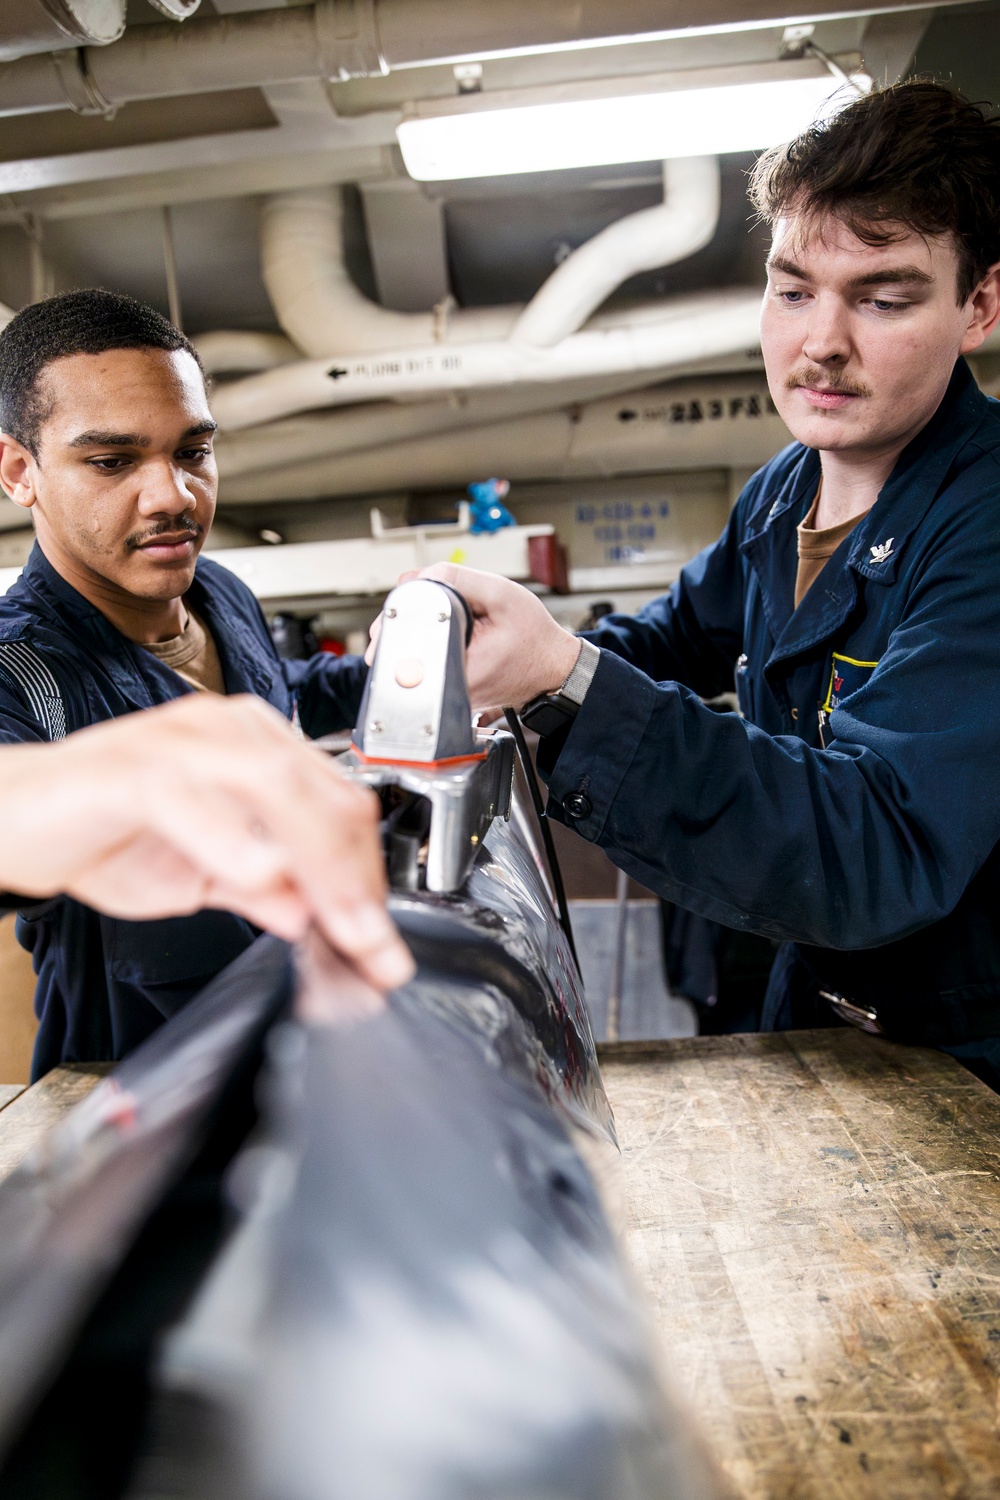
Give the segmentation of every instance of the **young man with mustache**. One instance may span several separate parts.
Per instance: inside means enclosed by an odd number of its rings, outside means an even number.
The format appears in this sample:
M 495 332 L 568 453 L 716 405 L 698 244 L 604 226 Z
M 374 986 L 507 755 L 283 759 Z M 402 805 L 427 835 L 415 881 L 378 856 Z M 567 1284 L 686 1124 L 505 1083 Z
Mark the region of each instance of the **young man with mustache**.
M 980 393 L 962 356 L 979 348 L 1000 317 L 1000 122 L 941 86 L 919 81 L 872 93 L 757 164 L 752 193 L 773 234 L 760 337 L 771 394 L 795 441 L 749 481 L 720 540 L 684 569 L 673 590 L 632 617 L 610 616 L 582 642 L 556 625 L 539 600 L 512 584 L 455 567 L 430 570 L 465 594 L 477 617 L 468 666 L 475 705 L 520 704 L 542 734 L 539 761 L 549 781 L 550 809 L 652 890 L 718 922 L 782 940 L 763 1009 L 765 1029 L 850 1023 L 906 1041 L 944 1047 L 1000 1087 L 1000 407 Z M 714 714 L 701 701 L 734 686 L 743 716 Z
M 0 744 L 57 742 L 81 729 L 95 735 L 64 761 L 71 769 L 84 762 L 83 791 L 102 752 L 111 778 L 136 759 L 120 761 L 114 748 L 132 737 L 103 738 L 87 727 L 194 694 L 255 695 L 314 737 L 354 723 L 366 669 L 360 659 L 320 656 L 307 663 L 281 663 L 254 595 L 225 568 L 197 558 L 213 519 L 217 488 L 212 419 L 202 372 L 191 344 L 165 318 L 127 297 L 82 290 L 26 307 L 0 334 L 0 486 L 33 516 L 37 543 L 19 580 L 0 603 Z M 209 798 L 202 820 L 224 845 L 227 810 L 234 833 L 226 866 L 206 884 L 200 864 L 193 883 L 206 899 L 236 907 L 154 920 L 129 920 L 146 912 L 186 910 L 183 905 L 126 899 L 120 888 L 126 866 L 113 864 L 119 883 L 100 914 L 81 900 L 92 886 L 79 878 L 63 887 L 76 895 L 20 902 L 18 935 L 35 960 L 39 1030 L 34 1063 L 36 1076 L 61 1060 L 118 1059 L 178 1009 L 254 939 L 252 920 L 291 931 L 309 911 L 360 972 L 387 987 L 410 973 L 407 955 L 384 909 L 384 882 L 372 868 L 378 831 L 370 794 L 330 783 L 323 765 L 316 786 L 278 741 L 271 757 L 273 777 L 295 776 L 301 799 L 315 801 L 317 831 L 339 814 L 357 856 L 343 861 L 341 916 L 319 917 L 315 892 L 307 899 L 286 868 L 268 899 L 240 897 L 245 824 L 258 824 L 263 859 L 302 850 L 303 829 L 293 837 L 277 826 L 295 814 L 279 798 L 268 816 L 245 774 L 264 774 L 274 730 L 257 716 L 246 719 L 246 763 L 239 766 L 239 710 L 209 721 L 235 758 L 231 773 L 189 727 L 195 716 L 174 714 L 160 734 L 172 735 L 173 755 L 150 753 L 150 775 L 126 782 L 152 806 L 121 833 L 127 843 L 152 829 L 178 825 L 178 848 L 192 851 L 198 805 Z M 37 894 L 47 889 L 42 876 L 13 889 Z M 123 812 L 111 799 L 107 818 L 117 827 Z M 314 854 L 312 884 L 328 863 Z

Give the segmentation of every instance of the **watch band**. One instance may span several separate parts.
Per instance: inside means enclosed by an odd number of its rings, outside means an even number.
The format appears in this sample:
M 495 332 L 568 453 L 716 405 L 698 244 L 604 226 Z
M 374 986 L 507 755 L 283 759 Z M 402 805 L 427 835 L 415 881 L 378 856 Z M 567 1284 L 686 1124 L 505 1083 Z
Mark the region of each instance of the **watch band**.
M 579 655 L 573 668 L 557 691 L 559 695 L 578 706 L 582 706 L 596 671 L 600 658 L 599 648 L 592 642 L 581 638 Z
M 569 727 L 582 705 L 595 674 L 600 657 L 599 649 L 591 642 L 581 639 L 577 661 L 560 688 L 553 692 L 538 695 L 523 707 L 519 716 L 523 724 L 542 737 Z

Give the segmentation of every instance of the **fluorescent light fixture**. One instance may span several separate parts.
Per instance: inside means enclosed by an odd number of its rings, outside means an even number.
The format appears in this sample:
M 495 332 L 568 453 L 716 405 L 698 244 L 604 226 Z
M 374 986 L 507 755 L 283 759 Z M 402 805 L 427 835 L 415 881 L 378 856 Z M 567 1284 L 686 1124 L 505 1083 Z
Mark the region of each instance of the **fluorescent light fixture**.
M 853 91 L 827 74 L 641 94 L 444 113 L 403 120 L 396 133 L 407 171 L 416 180 L 433 181 L 496 176 L 762 149 L 794 138 L 818 118 L 837 110 L 857 96 Z M 859 75 L 857 83 L 863 88 L 871 82 Z

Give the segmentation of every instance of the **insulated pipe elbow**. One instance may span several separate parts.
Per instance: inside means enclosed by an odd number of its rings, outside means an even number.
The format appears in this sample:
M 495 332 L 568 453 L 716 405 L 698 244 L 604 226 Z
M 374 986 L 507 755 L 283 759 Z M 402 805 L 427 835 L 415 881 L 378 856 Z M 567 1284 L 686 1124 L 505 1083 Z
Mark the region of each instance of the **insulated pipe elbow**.
M 279 323 L 291 340 L 307 354 L 314 357 L 381 347 L 412 347 L 434 343 L 433 314 L 401 314 L 379 307 L 363 295 L 349 278 L 344 262 L 342 208 L 337 187 L 295 191 L 274 196 L 263 204 L 261 227 L 262 274 Z
M 580 329 L 601 304 L 631 275 L 677 263 L 704 247 L 714 236 L 720 212 L 720 171 L 717 157 L 691 157 L 664 162 L 664 203 L 620 219 L 585 243 L 561 264 L 526 307 L 512 330 L 511 339 L 522 346 L 550 348 Z
M 344 258 L 343 211 L 338 188 L 304 189 L 274 196 L 263 204 L 261 227 L 262 273 L 275 313 L 284 331 L 305 354 L 315 358 L 505 338 L 521 309 L 503 307 L 450 311 L 444 307 L 428 313 L 402 313 L 381 307 L 364 296 L 349 277 Z
M 665 370 L 755 347 L 758 337 L 760 295 L 757 290 L 735 288 L 665 301 L 658 320 L 622 321 L 612 326 L 593 326 L 549 349 L 529 349 L 507 340 L 473 342 L 458 349 L 428 344 L 416 355 L 405 349 L 388 351 L 375 358 L 365 355 L 308 359 L 234 382 L 213 394 L 213 410 L 221 429 L 232 431 L 275 420 L 298 412 L 377 401 L 412 400 L 446 394 L 509 387 L 515 384 L 552 385 L 631 372 Z
M 578 330 L 597 307 L 631 274 L 680 261 L 712 240 L 718 220 L 720 195 L 718 160 L 711 157 L 674 160 L 664 164 L 665 203 L 621 220 L 593 238 L 558 268 L 524 310 L 505 307 L 403 314 L 374 304 L 354 285 L 345 266 L 342 204 L 338 188 L 304 189 L 274 196 L 264 203 L 261 224 L 262 272 L 275 313 L 286 334 L 307 355 L 314 358 L 487 342 L 508 338 L 526 348 L 550 348 Z

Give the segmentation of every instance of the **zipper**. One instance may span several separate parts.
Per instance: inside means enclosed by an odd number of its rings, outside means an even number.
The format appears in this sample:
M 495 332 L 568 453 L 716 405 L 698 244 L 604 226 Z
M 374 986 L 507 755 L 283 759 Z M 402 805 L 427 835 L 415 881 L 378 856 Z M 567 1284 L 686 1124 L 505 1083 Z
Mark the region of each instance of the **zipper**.
M 821 708 L 818 712 L 818 725 L 820 745 L 823 750 L 827 749 L 826 728 L 830 717 L 829 713 Z

